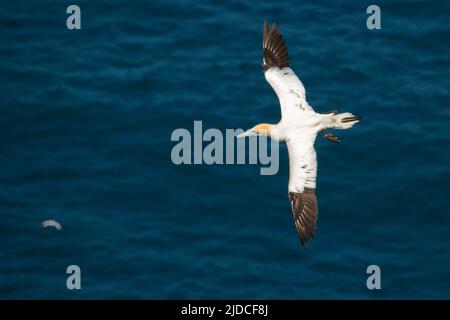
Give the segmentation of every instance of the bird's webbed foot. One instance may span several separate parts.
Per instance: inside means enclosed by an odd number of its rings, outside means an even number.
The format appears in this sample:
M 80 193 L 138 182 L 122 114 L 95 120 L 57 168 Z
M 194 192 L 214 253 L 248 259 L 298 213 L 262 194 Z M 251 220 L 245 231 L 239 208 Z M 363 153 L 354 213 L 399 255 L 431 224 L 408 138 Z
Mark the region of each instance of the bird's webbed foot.
M 330 133 L 327 133 L 323 131 L 322 134 L 323 137 L 335 143 L 339 143 L 341 142 L 338 137 L 337 137 L 334 135 Z

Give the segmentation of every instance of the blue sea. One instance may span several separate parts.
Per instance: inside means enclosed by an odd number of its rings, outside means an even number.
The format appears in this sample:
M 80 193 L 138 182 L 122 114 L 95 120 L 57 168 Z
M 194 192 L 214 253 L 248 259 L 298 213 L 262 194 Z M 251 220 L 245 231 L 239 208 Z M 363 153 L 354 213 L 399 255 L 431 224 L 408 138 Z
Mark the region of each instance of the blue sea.
M 450 2 L 376 1 L 381 10 L 381 30 L 368 30 L 366 25 L 368 1 L 167 1 L 85 1 L 2 1 L 0 13 L 0 299 L 450 299 L 450 57 Z M 278 123 L 280 112 L 277 97 L 264 78 L 261 68 L 262 25 L 265 19 L 278 24 L 289 49 L 291 65 L 305 85 L 309 103 L 320 113 L 336 108 L 363 116 L 363 121 L 350 130 L 334 132 L 343 142 L 336 145 L 322 138 L 317 138 L 319 220 L 316 240 L 303 248 L 296 233 L 287 194 L 288 159 L 286 146 L 280 146 L 280 169 L 277 175 L 262 176 L 258 165 L 173 165 L 171 133 L 177 128 L 193 129 L 194 120 L 202 120 L 204 129 L 249 128 L 259 122 Z M 67 7 L 75 3 L 81 8 L 81 30 L 66 29 Z M 78 265 L 81 270 L 81 290 L 69 290 L 66 285 L 68 265 Z M 374 264 L 381 268 L 381 290 L 368 290 L 366 268 Z M 43 228 L 40 222 L 50 219 L 58 221 L 64 229 Z

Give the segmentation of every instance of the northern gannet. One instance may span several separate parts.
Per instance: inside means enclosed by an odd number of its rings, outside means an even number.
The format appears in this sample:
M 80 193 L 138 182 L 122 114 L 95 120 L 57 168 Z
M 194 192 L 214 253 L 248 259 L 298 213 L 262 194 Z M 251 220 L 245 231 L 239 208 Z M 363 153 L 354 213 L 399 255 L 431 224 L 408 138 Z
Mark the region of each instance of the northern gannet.
M 336 110 L 321 114 L 314 111 L 307 101 L 303 84 L 289 66 L 289 57 L 285 43 L 275 23 L 270 29 L 265 21 L 263 35 L 263 62 L 262 66 L 265 77 L 278 96 L 281 109 L 281 120 L 276 124 L 261 123 L 237 136 L 242 137 L 256 135 L 264 135 L 281 142 L 286 142 L 289 155 L 289 174 L 288 193 L 296 228 L 303 246 L 311 238 L 315 238 L 318 210 L 316 191 L 317 160 L 314 145 L 318 132 L 326 138 L 338 144 L 338 138 L 331 134 L 324 131 L 328 129 L 349 129 L 361 119 L 348 112 L 338 114 Z
M 58 230 L 62 230 L 62 227 L 60 223 L 54 220 L 46 220 L 41 223 L 42 227 L 46 228 L 47 227 L 52 227 Z

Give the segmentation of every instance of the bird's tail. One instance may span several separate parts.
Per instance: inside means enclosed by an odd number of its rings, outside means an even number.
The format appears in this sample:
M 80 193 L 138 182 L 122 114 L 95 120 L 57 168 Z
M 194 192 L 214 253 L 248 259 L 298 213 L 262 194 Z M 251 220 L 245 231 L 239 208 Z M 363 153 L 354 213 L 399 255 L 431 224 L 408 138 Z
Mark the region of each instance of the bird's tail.
M 350 128 L 361 120 L 361 117 L 356 116 L 348 112 L 337 114 L 331 117 L 332 121 L 331 122 L 331 128 L 336 129 L 346 129 Z

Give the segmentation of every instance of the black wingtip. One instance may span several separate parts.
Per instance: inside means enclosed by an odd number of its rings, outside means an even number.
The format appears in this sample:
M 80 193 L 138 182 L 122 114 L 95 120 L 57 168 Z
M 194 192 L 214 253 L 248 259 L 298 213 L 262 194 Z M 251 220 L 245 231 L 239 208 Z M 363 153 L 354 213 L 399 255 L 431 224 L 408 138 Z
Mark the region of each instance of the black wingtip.
M 283 68 L 289 66 L 289 57 L 287 49 L 285 43 L 277 25 L 274 22 L 269 29 L 269 23 L 266 21 L 264 21 L 263 32 L 263 52 L 264 62 L 262 66 L 264 71 L 265 71 L 273 67 Z
M 292 210 L 294 221 L 298 236 L 302 246 L 305 246 L 309 244 L 310 240 L 315 238 L 317 225 L 318 208 L 317 207 L 317 199 L 315 189 L 305 188 L 303 192 L 299 193 L 295 192 L 289 192 L 289 199 L 291 203 Z

